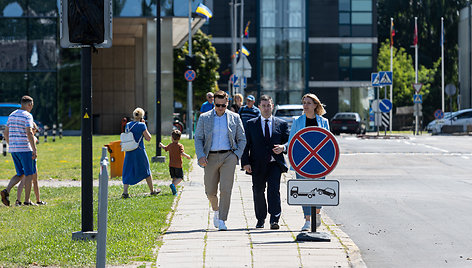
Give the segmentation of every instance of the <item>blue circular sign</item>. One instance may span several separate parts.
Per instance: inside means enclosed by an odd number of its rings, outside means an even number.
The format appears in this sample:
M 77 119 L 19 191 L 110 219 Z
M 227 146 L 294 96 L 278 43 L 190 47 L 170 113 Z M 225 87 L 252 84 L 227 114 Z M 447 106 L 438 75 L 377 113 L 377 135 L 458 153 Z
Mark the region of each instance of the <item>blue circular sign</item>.
M 444 113 L 441 109 L 437 109 L 434 113 L 435 120 L 436 119 L 443 119 L 444 117 Z
M 393 105 L 391 104 L 393 103 L 389 101 L 391 100 L 385 99 L 381 99 L 379 103 L 379 107 L 380 111 L 385 113 L 390 112 L 390 109 L 391 111 Z
M 194 70 L 187 70 L 184 75 L 186 80 L 189 82 L 191 82 L 195 80 L 196 76 L 196 74 Z
M 293 136 L 288 148 L 288 157 L 291 165 L 297 173 L 305 177 L 312 178 L 320 178 L 325 176 L 331 172 L 335 167 L 339 159 L 339 146 L 333 134 L 324 128 L 316 127 L 307 127 L 300 130 Z

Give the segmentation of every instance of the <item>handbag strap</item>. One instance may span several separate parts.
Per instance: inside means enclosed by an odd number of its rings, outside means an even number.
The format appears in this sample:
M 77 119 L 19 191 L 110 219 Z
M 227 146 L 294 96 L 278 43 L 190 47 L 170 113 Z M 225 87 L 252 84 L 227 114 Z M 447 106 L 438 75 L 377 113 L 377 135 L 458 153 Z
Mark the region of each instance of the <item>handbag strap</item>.
M 133 127 L 137 124 L 139 123 L 137 122 L 136 121 L 130 129 L 128 124 L 127 126 L 126 129 L 127 127 L 127 132 L 130 132 Z M 137 142 L 139 147 L 139 144 L 141 141 L 143 137 L 142 133 L 141 136 L 139 140 Z

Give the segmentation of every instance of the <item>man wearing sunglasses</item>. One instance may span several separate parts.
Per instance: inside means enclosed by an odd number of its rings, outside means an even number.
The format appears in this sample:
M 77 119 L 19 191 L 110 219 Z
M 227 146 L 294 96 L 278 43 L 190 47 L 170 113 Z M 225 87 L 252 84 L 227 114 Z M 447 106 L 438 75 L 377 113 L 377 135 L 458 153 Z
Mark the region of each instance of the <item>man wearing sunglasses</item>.
M 242 155 L 246 145 L 246 138 L 242 122 L 238 114 L 232 112 L 226 109 L 228 104 L 228 94 L 223 91 L 219 91 L 214 94 L 214 100 L 215 108 L 200 115 L 195 134 L 195 148 L 199 165 L 204 168 L 204 176 L 205 192 L 214 212 L 213 225 L 220 230 L 227 230 L 225 223 L 228 215 L 234 178 L 235 168 L 236 164 Z M 219 200 L 218 197 L 218 185 L 220 189 Z

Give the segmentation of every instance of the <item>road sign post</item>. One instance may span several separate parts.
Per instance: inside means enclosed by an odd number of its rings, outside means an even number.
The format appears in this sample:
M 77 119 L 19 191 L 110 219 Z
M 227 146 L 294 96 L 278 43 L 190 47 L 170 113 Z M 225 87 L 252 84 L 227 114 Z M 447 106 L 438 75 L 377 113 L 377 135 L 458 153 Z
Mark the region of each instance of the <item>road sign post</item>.
M 293 137 L 288 147 L 288 158 L 293 169 L 301 176 L 313 179 L 321 178 L 329 174 L 335 167 L 339 159 L 339 146 L 333 134 L 327 130 L 319 127 L 307 127 L 298 131 Z M 297 241 L 330 241 L 329 234 L 321 232 L 316 232 L 316 206 L 323 205 L 337 206 L 339 202 L 339 182 L 335 181 L 319 180 L 290 180 L 287 187 L 288 197 L 287 201 L 289 205 L 300 205 L 311 206 L 311 232 L 302 232 L 297 237 Z

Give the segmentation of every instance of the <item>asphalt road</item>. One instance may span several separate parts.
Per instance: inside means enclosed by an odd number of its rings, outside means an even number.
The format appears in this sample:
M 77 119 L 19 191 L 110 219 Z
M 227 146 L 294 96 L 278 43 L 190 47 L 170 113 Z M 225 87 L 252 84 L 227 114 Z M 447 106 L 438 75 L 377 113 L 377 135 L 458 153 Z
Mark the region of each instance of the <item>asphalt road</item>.
M 335 207 L 324 207 L 329 216 L 347 233 L 360 249 L 363 258 L 368 267 L 472 267 L 472 136 L 408 136 L 408 139 L 359 139 L 354 136 L 345 135 L 337 138 L 340 148 L 341 154 L 337 167 L 327 178 L 340 180 L 340 205 Z

